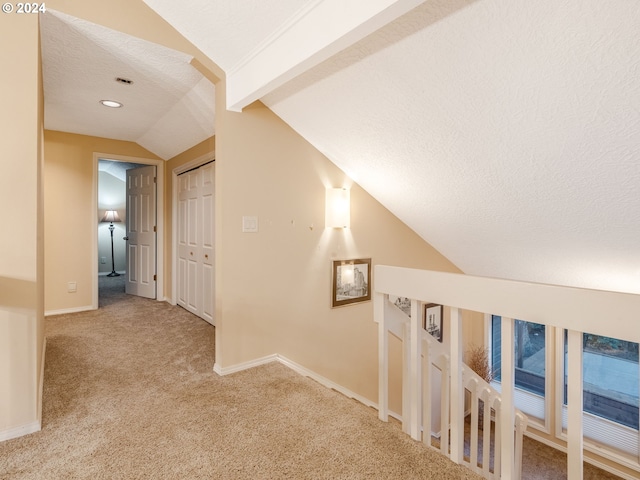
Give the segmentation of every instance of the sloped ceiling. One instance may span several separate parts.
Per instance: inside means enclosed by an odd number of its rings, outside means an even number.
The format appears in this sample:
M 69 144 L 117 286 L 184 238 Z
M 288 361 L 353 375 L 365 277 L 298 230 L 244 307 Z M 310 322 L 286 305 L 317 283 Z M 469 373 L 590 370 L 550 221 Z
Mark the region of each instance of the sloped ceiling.
M 166 160 L 214 135 L 214 86 L 190 64 L 191 56 L 49 9 L 40 16 L 46 129 L 136 142 Z M 100 104 L 99 100 L 114 100 L 123 104 L 122 108 L 111 109 Z M 121 83 L 115 80 L 119 77 L 131 80 L 132 84 Z
M 633 0 L 477 0 L 429 0 L 261 97 L 262 101 L 415 231 L 468 274 L 640 293 L 640 34 L 640 3 Z M 270 9 L 281 2 L 256 2 L 250 7 L 240 2 L 193 1 L 193 8 L 207 13 L 193 17 L 171 0 L 145 0 L 154 9 L 228 72 L 233 71 L 251 48 L 260 49 L 268 25 L 275 31 L 299 3 L 291 1 L 276 13 Z M 273 14 L 265 23 L 261 22 L 267 11 Z
M 244 80 L 237 74 L 264 55 L 283 67 L 229 104 L 240 108 L 255 95 L 416 232 L 467 273 L 520 280 L 640 293 L 640 63 L 640 4 L 634 0 L 438 0 L 368 0 L 348 2 L 285 0 L 191 0 L 188 7 L 170 0 L 144 0 L 152 8 L 223 69 L 227 75 L 227 94 Z M 269 50 L 298 26 L 306 25 L 307 41 L 290 41 L 269 57 Z M 350 32 L 338 31 L 362 10 L 379 7 L 381 13 L 357 20 Z M 325 43 L 301 59 L 300 51 L 326 33 Z M 332 16 L 313 16 L 324 7 L 341 13 Z

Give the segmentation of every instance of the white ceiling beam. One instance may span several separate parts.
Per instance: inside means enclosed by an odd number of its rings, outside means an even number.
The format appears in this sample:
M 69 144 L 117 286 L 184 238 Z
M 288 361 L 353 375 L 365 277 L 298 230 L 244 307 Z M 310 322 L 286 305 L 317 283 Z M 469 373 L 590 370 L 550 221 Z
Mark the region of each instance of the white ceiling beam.
M 308 4 L 277 30 L 227 73 L 227 109 L 231 111 L 240 111 L 245 107 L 293 78 L 360 40 L 424 2 L 424 0 L 325 0 L 315 0 Z

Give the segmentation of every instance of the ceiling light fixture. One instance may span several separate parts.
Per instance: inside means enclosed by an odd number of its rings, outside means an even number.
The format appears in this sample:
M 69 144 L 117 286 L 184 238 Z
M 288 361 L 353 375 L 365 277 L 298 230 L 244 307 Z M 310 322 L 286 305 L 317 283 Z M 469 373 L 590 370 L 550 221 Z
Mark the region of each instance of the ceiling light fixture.
M 107 107 L 114 108 L 119 108 L 123 106 L 123 104 L 119 102 L 111 100 L 100 100 L 100 103 L 105 106 Z

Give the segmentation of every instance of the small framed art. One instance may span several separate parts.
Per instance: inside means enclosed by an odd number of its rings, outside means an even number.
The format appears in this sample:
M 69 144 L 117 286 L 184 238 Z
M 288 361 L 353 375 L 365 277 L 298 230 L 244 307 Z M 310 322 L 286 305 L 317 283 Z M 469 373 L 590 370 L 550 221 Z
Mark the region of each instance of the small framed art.
M 364 259 L 338 260 L 332 261 L 332 307 L 342 306 L 371 300 L 371 293 L 370 289 L 371 281 L 371 258 Z
M 424 305 L 423 328 L 440 342 L 443 342 L 443 306 L 441 305 L 431 303 Z

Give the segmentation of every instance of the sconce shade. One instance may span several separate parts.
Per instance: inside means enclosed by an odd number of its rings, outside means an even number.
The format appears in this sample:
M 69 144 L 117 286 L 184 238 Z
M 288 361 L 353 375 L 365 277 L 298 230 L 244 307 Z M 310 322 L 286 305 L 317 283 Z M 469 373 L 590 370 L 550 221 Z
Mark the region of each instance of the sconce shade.
M 327 188 L 326 193 L 325 220 L 325 228 L 350 228 L 350 191 L 345 188 Z
M 100 222 L 111 222 L 109 223 L 117 222 L 121 222 L 121 221 L 118 214 L 116 210 L 107 210 L 104 215 Z

